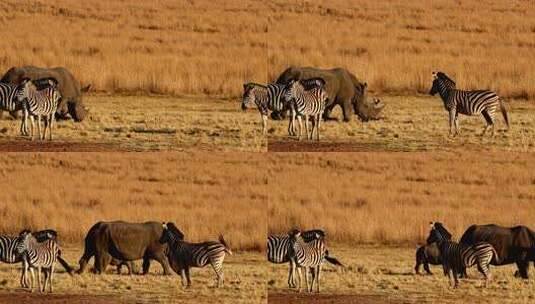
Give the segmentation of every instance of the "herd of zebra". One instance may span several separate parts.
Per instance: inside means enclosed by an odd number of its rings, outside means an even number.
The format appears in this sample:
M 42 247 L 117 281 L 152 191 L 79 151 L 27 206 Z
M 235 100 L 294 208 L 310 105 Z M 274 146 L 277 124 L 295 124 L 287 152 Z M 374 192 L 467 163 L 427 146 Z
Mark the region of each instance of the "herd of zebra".
M 34 138 L 34 119 L 37 119 L 38 139 L 45 140 L 47 128 L 49 132 L 49 139 L 52 140 L 52 131 L 56 112 L 61 95 L 57 87 L 58 83 L 54 78 L 46 78 L 34 80 L 25 77 L 18 85 L 0 82 L 0 110 L 12 112 L 22 110 L 23 114 L 20 130 L 20 133 L 25 136 L 29 136 L 32 141 Z M 28 118 L 30 119 L 31 125 L 30 133 L 28 133 Z M 44 128 L 41 133 L 41 118 L 44 122 Z
M 262 134 L 267 134 L 267 122 L 269 111 L 290 111 L 290 117 L 288 129 L 289 136 L 295 136 L 295 118 L 299 120 L 299 132 L 298 139 L 301 139 L 301 117 L 304 117 L 308 140 L 312 139 L 315 128 L 317 141 L 320 137 L 319 131 L 322 115 L 328 102 L 326 92 L 326 83 L 321 77 L 301 80 L 291 80 L 285 84 L 271 84 L 263 85 L 255 83 L 246 83 L 243 87 L 242 111 L 255 105 L 261 114 L 262 122 Z M 494 125 L 496 113 L 500 109 L 504 118 L 507 128 L 509 128 L 509 118 L 503 101 L 495 92 L 488 90 L 461 90 L 456 88 L 456 83 L 443 72 L 432 72 L 433 82 L 429 94 L 434 96 L 438 93 L 442 99 L 445 109 L 449 115 L 449 134 L 452 138 L 460 133 L 458 114 L 470 116 L 481 114 L 487 122 L 482 134 L 483 137 L 488 129 L 492 129 L 492 136 L 494 136 Z M 308 116 L 312 116 L 312 131 L 308 131 Z
M 49 292 L 53 292 L 53 285 L 54 267 L 57 260 L 64 268 L 71 277 L 75 272 L 61 256 L 61 251 L 58 241 L 57 231 L 48 229 L 35 232 L 28 230 L 23 230 L 18 236 L 0 235 L 0 262 L 11 264 L 22 262 L 23 266 L 20 281 L 21 287 L 34 291 L 35 271 L 37 275 L 37 286 L 39 292 L 45 292 L 48 285 Z M 217 277 L 217 288 L 223 284 L 223 262 L 226 254 L 232 254 L 231 250 L 221 235 L 218 241 L 209 241 L 198 243 L 191 243 L 184 240 L 184 234 L 172 223 L 161 223 L 163 230 L 162 234 L 158 239 L 158 243 L 164 245 L 166 258 L 172 269 L 181 276 L 183 286 L 191 287 L 190 267 L 204 267 L 210 263 Z M 119 273 L 122 265 L 126 265 L 131 270 L 130 266 L 124 261 L 115 264 Z M 77 273 L 83 273 L 83 266 Z M 95 266 L 99 262 L 95 256 Z M 42 285 L 41 272 L 44 277 Z M 144 267 L 147 262 L 144 256 Z M 114 250 L 121 250 L 114 247 Z M 95 273 L 100 273 L 94 269 Z

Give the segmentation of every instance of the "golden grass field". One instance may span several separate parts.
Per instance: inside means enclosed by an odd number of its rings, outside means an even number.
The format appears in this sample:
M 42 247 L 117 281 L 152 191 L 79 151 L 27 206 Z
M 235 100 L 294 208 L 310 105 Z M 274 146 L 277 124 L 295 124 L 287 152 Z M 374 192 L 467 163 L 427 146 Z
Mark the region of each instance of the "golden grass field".
M 303 229 L 320 228 L 326 230 L 329 253 L 340 260 L 347 267 L 343 269 L 326 264 L 322 282 L 322 292 L 318 295 L 299 295 L 287 288 L 287 265 L 270 264 L 268 287 L 270 303 L 449 303 L 531 303 L 535 297 L 533 276 L 535 272 L 531 267 L 532 279 L 525 281 L 513 278 L 514 266 L 492 267 L 495 282 L 487 289 L 482 289 L 479 275 L 474 267 L 470 281 L 461 281 L 461 287 L 455 291 L 447 287 L 448 281 L 442 275 L 441 266 L 432 267 L 436 276 L 414 276 L 414 256 L 417 246 L 424 243 L 429 231 L 429 221 L 440 221 L 452 232 L 454 239 L 459 239 L 469 225 L 491 223 L 509 226 L 523 224 L 533 228 L 534 212 L 529 206 L 535 202 L 535 159 L 531 153 L 456 151 L 450 152 L 397 153 L 387 152 L 335 153 L 271 153 L 269 189 L 268 233 L 284 234 L 295 226 Z
M 33 229 L 55 228 L 64 242 L 81 245 L 87 231 L 96 221 L 123 220 L 134 222 L 150 221 L 173 221 L 185 234 L 187 239 L 194 241 L 217 239 L 219 233 L 223 234 L 233 250 L 262 250 L 265 246 L 264 237 L 267 223 L 265 209 L 267 203 L 266 186 L 266 176 L 256 174 L 256 167 L 262 162 L 257 156 L 246 159 L 239 155 L 199 153 L 57 153 L 9 153 L 1 155 L 0 180 L 7 186 L 0 195 L 0 214 L 10 219 L 0 223 L 0 232 L 10 234 L 16 234 L 25 228 Z
M 475 223 L 494 223 L 504 225 L 522 224 L 533 227 L 534 210 L 525 207 L 535 202 L 535 157 L 530 153 L 454 151 L 456 152 L 410 153 L 366 152 L 358 153 L 278 153 L 271 155 L 268 205 L 269 233 L 285 233 L 293 227 L 309 228 L 320 227 L 327 231 L 329 240 L 343 244 L 408 244 L 415 245 L 424 241 L 428 234 L 430 221 L 441 221 L 454 236 L 460 237 L 468 226 Z
M 532 303 L 535 296 L 535 282 L 533 278 L 534 268 L 530 269 L 532 278 L 528 280 L 518 279 L 512 276 L 516 268 L 512 265 L 490 268 L 494 279 L 487 288 L 483 288 L 483 277 L 475 267 L 468 269 L 469 279 L 461 279 L 459 287 L 455 290 L 450 287 L 447 277 L 443 276 L 442 266 L 430 266 L 433 275 L 416 275 L 414 271 L 415 259 L 414 261 L 415 247 L 363 246 L 334 245 L 329 247 L 330 254 L 338 259 L 344 264 L 344 268 L 336 267 L 330 264 L 324 265 L 321 280 L 321 293 L 312 295 L 304 294 L 298 295 L 295 290 L 289 290 L 287 286 L 288 264 L 280 265 L 270 264 L 268 283 L 268 303 L 364 303 L 368 304 L 387 303 Z M 274 297 L 278 301 L 270 301 Z
M 103 275 L 95 275 L 91 273 L 80 275 L 69 276 L 57 262 L 57 271 L 54 280 L 54 294 L 43 296 L 34 291 L 33 296 L 19 286 L 21 264 L 10 264 L 0 263 L 0 303 L 14 303 L 8 300 L 16 297 L 24 299 L 18 303 L 152 303 L 265 303 L 267 298 L 265 286 L 266 266 L 262 255 L 256 252 L 241 252 L 231 256 L 227 256 L 224 263 L 225 285 L 219 288 L 215 287 L 215 274 L 210 266 L 203 268 L 192 269 L 191 275 L 192 285 L 189 289 L 183 288 L 181 284 L 180 276 L 173 272 L 172 276 L 162 276 L 163 271 L 158 263 L 152 263 L 150 273 L 144 276 L 140 275 L 127 275 L 124 267 L 122 275 L 117 275 L 114 267 L 109 267 L 107 273 Z M 63 255 L 70 264 L 77 262 L 83 252 L 79 247 L 67 246 L 63 251 Z M 137 262 L 138 270 L 141 263 Z
M 486 123 L 482 115 L 476 116 L 459 116 L 459 123 L 461 130 L 461 134 L 454 138 L 449 138 L 448 114 L 444 109 L 443 103 L 440 97 L 422 96 L 383 96 L 379 97 L 387 104 L 379 120 L 362 122 L 357 119 L 349 123 L 331 121 L 323 122 L 320 129 L 321 139 L 319 143 L 307 142 L 304 135 L 301 143 L 297 143 L 297 138 L 288 136 L 287 129 L 288 125 L 287 121 L 270 122 L 272 126 L 269 131 L 268 144 L 268 151 L 314 151 L 318 150 L 331 151 L 458 151 L 465 150 L 535 152 L 535 103 L 517 100 L 507 103 L 507 109 L 511 126 L 508 131 L 501 113 L 497 113 L 495 127 L 495 137 L 490 136 L 490 130 L 485 137 L 481 136 Z M 337 115 L 341 122 L 342 116 L 339 106 L 333 116 Z
M 159 151 L 164 150 L 183 151 L 200 150 L 223 151 L 245 151 L 258 152 L 267 150 L 266 138 L 261 134 L 260 115 L 252 111 L 243 113 L 237 100 L 203 97 L 130 96 L 119 96 L 97 95 L 88 97 L 84 100 L 91 108 L 90 117 L 82 122 L 60 121 L 54 126 L 54 143 L 36 141 L 32 144 L 27 137 L 19 136 L 20 119 L 14 119 L 5 112 L 0 122 L 0 150 L 18 151 L 27 149 L 34 150 L 49 150 L 53 148 L 58 150 L 75 151 L 81 148 L 91 151 Z

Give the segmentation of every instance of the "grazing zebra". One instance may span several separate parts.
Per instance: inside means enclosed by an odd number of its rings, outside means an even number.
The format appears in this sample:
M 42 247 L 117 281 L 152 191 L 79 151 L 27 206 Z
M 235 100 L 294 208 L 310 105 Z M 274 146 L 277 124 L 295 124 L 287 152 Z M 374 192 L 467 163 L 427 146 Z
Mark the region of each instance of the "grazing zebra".
M 315 239 L 308 242 L 305 241 L 301 235 L 301 232 L 297 229 L 295 229 L 289 233 L 290 241 L 290 247 L 289 254 L 292 276 L 297 270 L 298 278 L 298 289 L 300 292 L 301 282 L 301 268 L 304 268 L 305 281 L 307 290 L 312 293 L 315 281 L 316 283 L 318 293 L 320 290 L 320 281 L 321 269 L 324 259 L 336 265 L 343 266 L 337 259 L 329 257 L 329 254 L 325 247 L 324 237 L 318 233 L 314 233 Z M 308 269 L 310 269 L 312 278 L 310 289 L 308 282 Z
M 290 260 L 289 253 L 291 246 L 290 237 L 289 233 L 284 235 L 268 235 L 267 252 L 267 258 L 269 262 L 277 264 L 288 263 Z M 324 237 L 325 235 L 325 231 L 316 229 L 314 230 L 305 231 L 301 233 L 301 237 L 307 242 L 314 241 L 317 237 L 317 235 Z M 295 287 L 295 282 L 292 271 L 291 266 L 289 269 L 288 285 L 291 288 Z
M 485 276 L 485 285 L 486 287 L 491 280 L 491 275 L 489 271 L 489 265 L 494 258 L 494 261 L 500 261 L 497 252 L 491 244 L 484 242 L 480 242 L 473 245 L 468 245 L 461 243 L 457 243 L 447 239 L 441 234 L 440 230 L 436 229 L 434 223 L 431 223 L 431 233 L 434 234 L 438 241 L 437 245 L 438 245 L 442 261 L 444 272 L 448 277 L 451 283 L 451 274 L 453 274 L 454 283 L 453 284 L 453 288 L 458 288 L 458 274 L 462 273 L 463 269 L 477 265 L 478 270 Z
M 185 242 L 183 233 L 172 223 L 163 224 L 164 230 L 162 237 L 160 240 L 161 243 L 167 243 L 169 247 L 168 252 L 168 259 L 173 270 L 181 275 L 183 286 L 190 287 L 191 283 L 189 271 L 190 267 L 204 267 L 209 263 L 215 271 L 217 278 L 217 288 L 223 284 L 223 263 L 226 253 L 233 254 L 230 248 L 226 243 L 222 235 L 219 236 L 219 242 L 211 241 L 199 243 L 191 243 Z
M 34 274 L 34 268 L 37 269 L 38 288 L 40 292 L 45 292 L 47 284 L 49 284 L 49 292 L 53 292 L 53 281 L 54 265 L 61 252 L 57 243 L 53 238 L 40 243 L 29 231 L 23 231 L 20 236 L 21 240 L 17 245 L 16 252 L 22 256 L 23 266 L 23 270 L 21 280 L 21 285 L 26 285 L 25 279 L 29 269 L 31 276 L 31 283 L 29 287 L 32 292 L 35 278 Z M 44 276 L 44 284 L 41 288 L 41 270 L 43 270 Z
M 262 121 L 262 131 L 263 135 L 267 135 L 267 127 L 268 111 L 275 111 L 279 112 L 287 110 L 287 103 L 284 97 L 284 94 L 286 86 L 283 84 L 270 84 L 264 85 L 253 83 L 248 83 L 243 85 L 244 90 L 242 104 L 241 106 L 244 111 L 254 105 L 257 107 L 261 115 Z
M 21 93 L 24 97 L 24 100 L 22 104 L 23 114 L 23 128 L 26 128 L 28 117 L 30 118 L 31 126 L 31 138 L 33 141 L 34 127 L 34 117 L 37 117 L 37 125 L 40 139 L 44 141 L 46 134 L 46 130 L 49 129 L 49 139 L 52 140 L 52 130 L 54 122 L 54 118 L 57 108 L 61 96 L 56 86 L 47 87 L 39 91 L 34 83 L 30 80 L 26 78 L 21 83 Z M 41 117 L 43 117 L 45 125 L 41 135 Z
M 315 83 L 319 85 L 313 85 L 308 91 L 303 81 L 291 80 L 287 85 L 286 94 L 286 100 L 290 101 L 289 104 L 291 115 L 289 126 L 289 132 L 294 129 L 296 115 L 299 123 L 299 132 L 298 139 L 301 140 L 302 126 L 301 116 L 304 116 L 307 135 L 308 140 L 313 138 L 315 128 L 318 141 L 320 138 L 319 130 L 321 122 L 321 117 L 325 109 L 327 96 L 324 88 L 325 82 L 322 78 L 318 78 L 306 80 L 309 83 Z M 312 115 L 312 123 L 313 123 L 311 132 L 309 134 L 308 121 L 308 117 Z
M 0 83 L 0 110 L 8 111 L 12 113 L 22 109 L 22 105 L 25 98 L 21 91 L 22 85 L 16 85 L 5 83 Z M 25 124 L 21 124 L 20 133 L 27 136 L 27 130 L 23 128 Z
M 485 119 L 487 124 L 482 134 L 483 137 L 489 128 L 492 128 L 492 135 L 494 135 L 494 123 L 496 111 L 500 108 L 506 124 L 509 129 L 509 123 L 507 113 L 503 100 L 494 92 L 487 90 L 478 90 L 470 91 L 458 90 L 454 81 L 445 74 L 441 72 L 433 72 L 434 79 L 431 89 L 429 93 L 433 96 L 438 93 L 443 101 L 445 108 L 449 113 L 449 136 L 456 136 L 459 132 L 458 114 L 473 115 L 482 114 Z

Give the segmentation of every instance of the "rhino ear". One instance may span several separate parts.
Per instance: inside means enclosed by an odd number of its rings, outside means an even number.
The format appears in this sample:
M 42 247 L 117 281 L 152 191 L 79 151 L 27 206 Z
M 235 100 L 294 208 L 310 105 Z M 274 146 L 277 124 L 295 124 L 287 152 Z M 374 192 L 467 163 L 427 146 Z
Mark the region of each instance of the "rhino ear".
M 81 89 L 82 92 L 85 93 L 89 92 L 89 91 L 91 88 L 91 84 L 90 84 L 86 86 Z

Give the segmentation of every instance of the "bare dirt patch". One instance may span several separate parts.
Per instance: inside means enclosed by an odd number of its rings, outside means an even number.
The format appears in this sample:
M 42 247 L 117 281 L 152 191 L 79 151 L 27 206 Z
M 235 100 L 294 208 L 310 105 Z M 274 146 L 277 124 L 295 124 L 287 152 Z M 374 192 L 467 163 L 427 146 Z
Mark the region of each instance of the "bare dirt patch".
M 84 303 L 99 304 L 119 303 L 121 302 L 119 298 L 117 298 L 106 296 L 82 295 L 54 294 L 49 294 L 45 295 L 28 293 L 0 293 L 0 303 L 17 303 L 21 304 L 26 303 L 37 303 L 60 304 L 80 304 Z
M 124 151 L 130 151 L 118 145 L 102 143 L 67 142 L 55 141 L 32 141 L 25 139 L 16 139 L 10 140 L 0 141 L 0 151 L 3 152 L 72 152 L 101 152 Z

